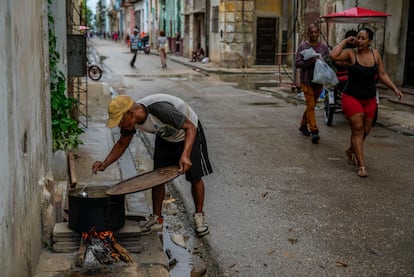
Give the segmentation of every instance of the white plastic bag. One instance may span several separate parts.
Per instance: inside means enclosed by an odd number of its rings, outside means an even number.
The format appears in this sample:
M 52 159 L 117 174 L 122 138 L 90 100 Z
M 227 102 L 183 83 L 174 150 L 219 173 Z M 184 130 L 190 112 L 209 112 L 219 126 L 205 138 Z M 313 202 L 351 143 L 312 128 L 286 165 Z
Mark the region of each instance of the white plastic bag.
M 311 46 L 310 48 L 303 50 L 300 52 L 303 57 L 304 60 L 309 60 L 311 58 L 317 57 L 321 57 L 321 54 L 316 52 Z
M 338 84 L 338 79 L 335 72 L 331 69 L 329 65 L 321 59 L 317 59 L 315 64 L 313 78 L 312 82 L 324 85 L 330 86 L 334 86 Z

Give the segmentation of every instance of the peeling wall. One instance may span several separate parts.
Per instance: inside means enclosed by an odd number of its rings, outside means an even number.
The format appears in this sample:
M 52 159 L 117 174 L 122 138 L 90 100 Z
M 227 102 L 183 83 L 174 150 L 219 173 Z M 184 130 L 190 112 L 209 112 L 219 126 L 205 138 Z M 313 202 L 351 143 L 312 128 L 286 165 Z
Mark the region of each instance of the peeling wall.
M 45 178 L 50 167 L 51 147 L 50 120 L 50 100 L 46 70 L 48 62 L 47 25 L 47 1 L 41 0 L 1 0 L 0 19 L 0 123 L 1 127 L 0 146 L 0 174 L 1 178 L 0 193 L 0 250 L 0 266 L 2 276 L 33 276 L 39 258 L 42 245 L 42 221 L 40 197 L 42 188 L 39 187 L 39 182 Z

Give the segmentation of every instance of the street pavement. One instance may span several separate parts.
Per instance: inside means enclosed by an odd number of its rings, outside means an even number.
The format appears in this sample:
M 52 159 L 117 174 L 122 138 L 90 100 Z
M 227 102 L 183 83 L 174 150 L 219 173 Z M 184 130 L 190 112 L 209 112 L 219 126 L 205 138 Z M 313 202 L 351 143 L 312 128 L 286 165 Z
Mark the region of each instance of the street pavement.
M 80 137 L 84 142 L 75 153 L 80 157 L 76 164 L 79 184 L 90 182 L 90 168 L 94 160 L 102 160 L 109 151 L 117 137 L 117 133 L 105 127 L 106 113 L 106 106 L 113 92 L 108 87 L 105 83 L 88 81 L 88 85 L 90 118 L 85 133 Z M 161 240 L 156 233 L 139 237 L 142 248 L 141 253 L 132 254 L 134 261 L 129 264 L 119 265 L 110 270 L 106 267 L 101 276 L 169 276 L 168 269 L 168 259 L 164 253 Z M 134 161 L 129 152 L 125 153 L 118 163 L 114 164 L 104 172 L 99 172 L 93 179 L 93 184 L 111 185 L 141 172 L 133 172 L 136 167 L 135 163 L 140 163 L 139 168 L 144 171 L 151 169 L 151 158 L 145 152 L 146 145 L 143 141 L 134 143 L 134 145 L 141 145 L 140 149 L 132 149 L 142 153 L 144 158 L 140 161 Z M 57 253 L 44 249 L 35 277 L 66 276 L 65 274 L 76 272 L 77 276 L 86 276 L 90 274 L 90 270 L 75 268 L 74 263 L 74 253 Z M 386 100 L 380 102 L 378 124 L 385 127 L 414 137 L 414 114 L 408 110 L 398 109 L 388 104 Z M 241 74 L 259 74 L 274 74 L 279 69 L 275 66 L 259 66 L 246 69 L 229 69 L 217 66 L 213 63 L 190 62 L 189 58 L 182 57 L 170 54 L 168 60 L 191 68 L 199 74 Z M 129 195 L 127 206 L 131 208 L 131 213 L 142 218 L 150 214 L 150 195 L 147 191 Z M 304 100 L 294 93 L 282 88 L 265 88 L 269 91 L 283 97 L 295 99 L 300 102 Z M 180 66 L 169 66 L 169 74 L 180 73 Z M 111 47 L 126 47 L 120 43 L 112 43 Z M 129 74 L 128 71 L 122 74 Z M 157 54 L 154 50 L 152 54 Z

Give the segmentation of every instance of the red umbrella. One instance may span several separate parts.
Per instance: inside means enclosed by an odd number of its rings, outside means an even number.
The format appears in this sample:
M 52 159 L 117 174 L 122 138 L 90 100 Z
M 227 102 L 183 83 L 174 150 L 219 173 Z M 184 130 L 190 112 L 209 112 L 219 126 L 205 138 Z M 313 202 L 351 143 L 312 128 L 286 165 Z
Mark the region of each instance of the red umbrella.
M 349 9 L 337 12 L 322 16 L 327 22 L 332 23 L 367 23 L 384 22 L 386 18 L 392 14 L 385 13 L 378 11 L 358 7 L 354 7 Z

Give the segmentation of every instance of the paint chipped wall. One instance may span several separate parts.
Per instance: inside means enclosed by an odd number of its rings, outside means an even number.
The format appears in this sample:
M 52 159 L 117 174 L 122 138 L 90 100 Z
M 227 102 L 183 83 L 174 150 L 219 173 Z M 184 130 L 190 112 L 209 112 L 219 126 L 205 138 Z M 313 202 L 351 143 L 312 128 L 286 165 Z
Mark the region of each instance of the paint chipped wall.
M 47 175 L 50 164 L 51 149 L 50 128 L 50 101 L 46 68 L 48 63 L 47 26 L 47 1 L 39 0 L 26 1 L 22 0 L 2 0 L 0 12 L 0 95 L 0 123 L 1 127 L 0 146 L 0 174 L 1 178 L 0 195 L 0 250 L 0 268 L 3 276 L 33 276 L 42 246 L 42 226 L 40 200 L 41 190 L 38 183 Z

